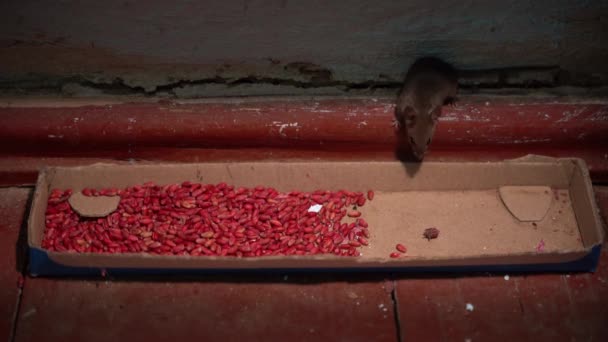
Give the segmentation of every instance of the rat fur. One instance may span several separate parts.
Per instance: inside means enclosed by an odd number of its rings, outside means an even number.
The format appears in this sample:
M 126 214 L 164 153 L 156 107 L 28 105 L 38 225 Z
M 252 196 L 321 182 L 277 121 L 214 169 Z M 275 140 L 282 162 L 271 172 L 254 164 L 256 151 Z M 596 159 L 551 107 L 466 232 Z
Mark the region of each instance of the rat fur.
M 433 137 L 438 119 L 441 114 L 442 106 L 456 102 L 457 86 L 457 74 L 454 68 L 448 64 L 436 58 L 430 57 L 424 57 L 413 63 L 406 76 L 405 81 L 397 100 L 395 114 L 395 126 L 399 128 L 404 127 L 404 132 L 407 136 L 412 153 L 417 160 L 422 160 Z

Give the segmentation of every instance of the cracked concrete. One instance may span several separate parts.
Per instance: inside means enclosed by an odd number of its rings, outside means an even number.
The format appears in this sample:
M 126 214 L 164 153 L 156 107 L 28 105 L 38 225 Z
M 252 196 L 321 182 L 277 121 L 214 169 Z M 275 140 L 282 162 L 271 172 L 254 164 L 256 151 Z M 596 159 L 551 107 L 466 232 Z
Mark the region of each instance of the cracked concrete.
M 522 87 L 530 88 L 567 86 L 590 87 L 608 85 L 608 44 L 604 17 L 608 10 L 608 3 L 595 1 L 592 5 L 564 0 L 528 2 L 513 0 L 488 5 L 476 2 L 460 3 L 442 1 L 431 9 L 421 0 L 375 6 L 363 0 L 308 3 L 281 1 L 252 2 L 230 1 L 213 4 L 187 0 L 171 3 L 155 0 L 111 0 L 101 5 L 71 1 L 48 3 L 7 1 L 0 4 L 0 92 L 17 94 L 48 93 L 70 96 L 92 96 L 119 95 L 194 98 L 223 96 L 294 95 L 345 95 L 396 92 L 408 67 L 419 56 L 430 55 L 442 58 L 464 72 L 460 85 L 465 88 L 494 89 Z
M 19 79 L 0 79 L 0 93 L 8 94 L 21 93 L 47 93 L 78 97 L 91 97 L 113 95 L 148 96 L 166 97 L 188 99 L 208 97 L 233 96 L 296 95 L 335 95 L 390 94 L 395 93 L 401 88 L 401 81 L 377 81 L 353 82 L 333 80 L 330 71 L 311 64 L 303 63 L 285 65 L 285 69 L 296 69 L 308 77 L 305 81 L 294 78 L 264 77 L 251 76 L 226 78 L 218 76 L 210 78 L 196 79 L 179 79 L 171 78 L 172 82 L 145 86 L 132 86 L 128 81 L 118 77 L 112 80 L 96 80 L 81 76 L 58 78 L 41 76 L 25 80 Z M 520 67 L 497 70 L 463 70 L 459 79 L 460 87 L 466 89 L 543 88 L 554 88 L 562 85 L 558 77 L 563 71 L 556 67 L 536 67 L 524 68 Z

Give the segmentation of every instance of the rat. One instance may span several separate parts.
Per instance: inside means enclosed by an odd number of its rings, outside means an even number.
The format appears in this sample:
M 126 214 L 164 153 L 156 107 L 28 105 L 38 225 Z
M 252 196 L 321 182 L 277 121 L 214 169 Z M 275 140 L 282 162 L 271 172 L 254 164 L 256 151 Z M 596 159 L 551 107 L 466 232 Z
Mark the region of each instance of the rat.
M 399 130 L 403 125 L 408 138 L 412 153 L 417 160 L 422 160 L 433 137 L 437 121 L 441 113 L 443 105 L 453 105 L 456 101 L 456 97 L 458 85 L 456 70 L 450 65 L 434 57 L 424 57 L 415 61 L 407 72 L 403 86 L 397 100 L 395 114 L 394 127 Z

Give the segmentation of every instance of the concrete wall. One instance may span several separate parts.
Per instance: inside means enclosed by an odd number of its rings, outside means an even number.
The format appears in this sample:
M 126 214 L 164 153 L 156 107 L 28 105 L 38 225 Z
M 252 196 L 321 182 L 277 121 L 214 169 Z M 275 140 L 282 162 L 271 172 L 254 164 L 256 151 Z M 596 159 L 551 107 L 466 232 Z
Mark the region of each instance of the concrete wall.
M 391 87 L 401 80 L 408 66 L 417 56 L 432 55 L 442 57 L 461 69 L 485 69 L 525 67 L 531 80 L 550 85 L 558 83 L 597 84 L 608 81 L 608 1 L 524 0 L 486 1 L 430 1 L 426 0 L 390 1 L 347 0 L 207 1 L 188 0 L 170 1 L 152 0 L 62 1 L 5 0 L 0 3 L 0 85 L 5 88 L 17 85 L 21 88 L 63 88 L 64 92 L 79 92 L 82 87 L 99 91 L 169 93 L 185 97 L 212 94 L 228 94 L 235 89 L 245 93 L 305 93 L 320 87 L 345 90 L 375 85 Z M 475 81 L 490 84 L 506 83 L 504 75 L 490 73 Z

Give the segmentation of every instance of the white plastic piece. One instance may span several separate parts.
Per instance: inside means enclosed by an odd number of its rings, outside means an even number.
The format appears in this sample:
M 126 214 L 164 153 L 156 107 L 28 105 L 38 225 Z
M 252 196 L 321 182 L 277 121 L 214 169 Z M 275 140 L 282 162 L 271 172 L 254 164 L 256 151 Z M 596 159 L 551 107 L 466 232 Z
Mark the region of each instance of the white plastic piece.
M 320 212 L 321 208 L 322 210 L 322 205 L 320 204 L 314 204 L 316 205 L 312 205 L 308 210 L 308 212 L 312 212 L 316 213 Z

